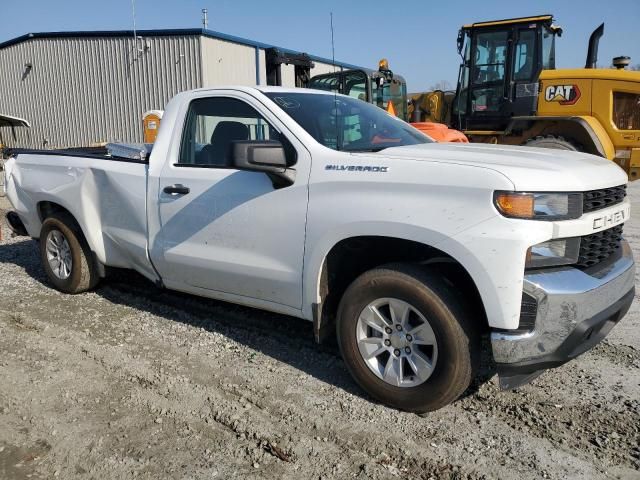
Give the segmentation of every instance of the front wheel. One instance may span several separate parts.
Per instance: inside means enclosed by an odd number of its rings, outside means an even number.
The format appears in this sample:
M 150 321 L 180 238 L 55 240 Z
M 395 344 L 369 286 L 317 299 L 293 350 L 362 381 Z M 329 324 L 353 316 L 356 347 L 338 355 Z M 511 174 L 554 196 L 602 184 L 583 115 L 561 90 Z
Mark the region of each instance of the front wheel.
M 337 335 L 342 355 L 350 372 L 358 384 L 373 397 L 390 406 L 419 413 L 436 410 L 450 403 L 460 396 L 470 385 L 474 369 L 479 363 L 480 341 L 459 299 L 440 275 L 413 265 L 398 264 L 379 268 L 364 273 L 351 284 L 343 296 L 338 312 Z

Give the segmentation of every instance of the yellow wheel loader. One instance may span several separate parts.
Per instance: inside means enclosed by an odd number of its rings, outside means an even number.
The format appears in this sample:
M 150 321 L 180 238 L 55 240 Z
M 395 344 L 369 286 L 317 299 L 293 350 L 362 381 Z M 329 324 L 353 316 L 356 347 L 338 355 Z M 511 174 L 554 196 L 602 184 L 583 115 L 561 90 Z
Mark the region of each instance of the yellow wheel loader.
M 596 69 L 598 42 L 604 31 L 604 23 L 591 34 L 585 68 L 579 69 L 555 69 L 555 42 L 563 30 L 554 24 L 552 15 L 476 23 L 463 26 L 459 31 L 457 43 L 462 59 L 456 92 L 435 91 L 413 96 L 409 110 L 412 122 L 429 121 L 445 123 L 465 133 L 472 142 L 496 143 L 584 151 L 615 161 L 627 172 L 631 181 L 640 177 L 640 72 L 625 70 L 630 57 L 616 57 L 613 61 L 614 68 Z

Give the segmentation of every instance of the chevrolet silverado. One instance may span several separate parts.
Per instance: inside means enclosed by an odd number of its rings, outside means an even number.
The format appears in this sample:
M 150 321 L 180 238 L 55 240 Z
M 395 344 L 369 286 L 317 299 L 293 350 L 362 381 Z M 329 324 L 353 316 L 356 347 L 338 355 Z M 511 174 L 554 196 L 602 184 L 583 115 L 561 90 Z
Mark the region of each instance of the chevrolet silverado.
M 485 145 L 436 143 L 407 124 L 358 99 L 326 92 L 270 87 L 227 87 L 179 93 L 167 106 L 159 134 L 150 154 L 144 147 L 116 146 L 106 154 L 77 151 L 16 151 L 6 163 L 6 191 L 13 208 L 6 218 L 15 233 L 38 239 L 42 264 L 53 287 L 73 295 L 95 288 L 110 266 L 134 269 L 161 287 L 295 316 L 312 322 L 317 342 L 335 334 L 344 362 L 357 383 L 375 399 L 397 408 L 417 412 L 433 411 L 455 400 L 469 387 L 478 369 L 482 336 L 488 337 L 502 388 L 516 388 L 548 368 L 559 366 L 597 344 L 625 314 L 633 300 L 635 266 L 629 246 L 623 238 L 623 225 L 630 215 L 625 173 L 615 164 L 592 155 L 555 150 Z

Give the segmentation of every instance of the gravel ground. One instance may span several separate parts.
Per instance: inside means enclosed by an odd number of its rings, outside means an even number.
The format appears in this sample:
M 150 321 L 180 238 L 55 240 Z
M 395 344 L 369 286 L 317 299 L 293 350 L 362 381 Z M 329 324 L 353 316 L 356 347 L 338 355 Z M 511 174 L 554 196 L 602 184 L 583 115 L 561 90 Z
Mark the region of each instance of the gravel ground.
M 0 479 L 52 478 L 148 478 L 205 479 L 218 478 L 449 478 L 453 479 L 602 478 L 640 478 L 640 315 L 638 302 L 602 345 L 563 367 L 549 372 L 517 391 L 499 392 L 495 376 L 450 406 L 423 418 L 373 403 L 351 380 L 334 345 L 315 346 L 310 324 L 291 318 L 160 290 L 134 273 L 120 271 L 92 293 L 75 296 L 61 295 L 47 285 L 34 241 L 10 237 L 6 226 L 0 248 Z M 640 250 L 640 222 L 637 215 L 625 226 L 626 237 Z M 629 189 L 636 211 L 640 211 L 640 181 Z M 0 213 L 9 206 L 5 199 L 0 198 Z

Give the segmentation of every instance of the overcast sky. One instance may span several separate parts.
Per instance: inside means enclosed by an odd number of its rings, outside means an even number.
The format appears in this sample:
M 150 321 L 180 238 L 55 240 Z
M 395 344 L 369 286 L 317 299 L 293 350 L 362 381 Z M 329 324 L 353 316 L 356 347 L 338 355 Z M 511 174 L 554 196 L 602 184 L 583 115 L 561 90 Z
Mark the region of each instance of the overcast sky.
M 201 27 L 201 8 L 209 9 L 210 29 L 326 57 L 331 57 L 329 13 L 334 13 L 336 59 L 374 69 L 381 57 L 389 58 L 391 69 L 406 77 L 409 91 L 422 91 L 442 80 L 455 84 L 459 62 L 456 47 L 457 31 L 463 23 L 551 13 L 565 30 L 557 45 L 557 68 L 584 67 L 589 35 L 601 22 L 605 22 L 605 33 L 600 43 L 599 66 L 610 65 L 612 56 L 631 55 L 633 64 L 640 64 L 640 0 L 524 1 L 488 1 L 468 0 L 450 1 L 410 0 L 400 1 L 324 0 L 320 1 L 282 0 L 261 1 L 257 0 L 136 0 L 137 27 L 141 29 Z M 31 32 L 118 29 L 130 29 L 132 25 L 131 0 L 96 1 L 92 0 L 0 0 L 2 20 L 0 42 Z

